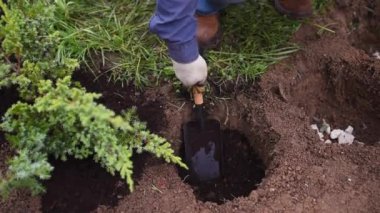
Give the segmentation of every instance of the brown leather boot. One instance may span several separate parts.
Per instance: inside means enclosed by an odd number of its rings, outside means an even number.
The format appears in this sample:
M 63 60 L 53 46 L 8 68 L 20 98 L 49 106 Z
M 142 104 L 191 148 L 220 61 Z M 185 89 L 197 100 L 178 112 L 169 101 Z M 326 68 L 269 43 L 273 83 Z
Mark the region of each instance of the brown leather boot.
M 299 19 L 306 18 L 311 16 L 313 12 L 312 5 L 312 0 L 274 0 L 274 5 L 277 11 L 282 14 L 294 19 Z
M 219 16 L 218 14 L 206 15 L 200 15 L 196 14 L 197 22 L 197 30 L 196 34 L 199 45 L 201 49 L 212 48 L 216 47 L 218 44 L 220 40 L 220 25 Z

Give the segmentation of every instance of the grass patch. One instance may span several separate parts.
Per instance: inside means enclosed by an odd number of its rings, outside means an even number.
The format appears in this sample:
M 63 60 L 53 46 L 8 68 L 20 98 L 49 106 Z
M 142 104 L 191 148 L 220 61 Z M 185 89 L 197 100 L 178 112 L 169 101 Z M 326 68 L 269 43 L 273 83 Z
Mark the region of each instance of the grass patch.
M 298 21 L 293 21 L 278 14 L 273 7 L 266 0 L 254 1 L 253 0 L 241 5 L 237 5 L 233 7 L 227 8 L 226 15 L 222 17 L 222 27 L 224 34 L 221 47 L 216 51 L 209 51 L 208 56 L 210 69 L 211 71 L 210 75 L 215 79 L 217 84 L 221 84 L 227 80 L 238 80 L 247 81 L 252 80 L 264 72 L 271 65 L 286 57 L 290 54 L 298 50 L 297 45 L 288 42 L 292 34 L 299 28 L 300 24 Z
M 98 1 L 82 0 L 76 0 L 68 2 L 61 0 L 59 6 L 65 15 L 57 16 L 57 26 L 65 35 L 61 42 L 58 57 L 62 56 L 76 58 L 87 64 L 94 74 L 99 75 L 99 69 L 103 71 L 102 74 L 106 74 L 111 81 L 132 82 L 137 86 L 140 87 L 151 83 L 151 76 L 155 79 L 159 78 L 163 70 L 170 66 L 170 61 L 166 53 L 166 47 L 161 40 L 154 35 L 148 32 L 148 27 L 149 19 L 154 10 L 154 1 L 148 1 L 116 0 L 110 1 L 102 0 Z
M 244 4 L 233 6 L 226 9 L 226 13 L 222 18 L 222 27 L 224 34 L 222 40 L 222 44 L 219 50 L 209 51 L 207 55 L 209 64 L 211 78 L 218 86 L 228 81 L 238 81 L 247 83 L 264 73 L 269 66 L 287 57 L 300 49 L 297 45 L 288 41 L 291 37 L 299 28 L 302 22 L 289 19 L 279 14 L 274 8 L 268 0 L 247 0 Z M 331 4 L 331 0 L 314 0 L 313 5 L 314 9 L 317 13 L 323 10 Z
M 102 0 L 98 1 L 82 0 L 67 1 L 63 0 L 57 0 L 56 4 L 61 9 L 57 16 L 57 26 L 65 35 L 61 42 L 57 57 L 78 58 L 90 68 L 95 75 L 104 74 L 112 81 L 131 82 L 138 87 L 157 83 L 163 79 L 178 82 L 175 78 L 167 52 L 166 46 L 159 38 L 148 31 L 149 20 L 154 11 L 155 1 L 112 0 Z M 247 0 L 244 4 L 228 7 L 225 14 L 222 18 L 222 25 L 224 33 L 222 45 L 218 50 L 208 51 L 206 55 L 210 71 L 210 79 L 217 84 L 237 80 L 247 82 L 254 79 L 266 71 L 269 66 L 281 60 L 299 49 L 297 45 L 289 43 L 289 38 L 300 27 L 300 22 L 290 20 L 278 14 L 270 3 L 266 0 Z M 329 0 L 316 0 L 313 7 L 319 11 L 332 1 Z

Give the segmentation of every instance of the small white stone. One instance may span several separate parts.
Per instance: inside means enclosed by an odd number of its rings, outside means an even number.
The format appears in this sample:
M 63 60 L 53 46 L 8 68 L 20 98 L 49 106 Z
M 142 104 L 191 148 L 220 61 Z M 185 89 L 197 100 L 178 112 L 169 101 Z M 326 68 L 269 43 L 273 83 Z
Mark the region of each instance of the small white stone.
M 366 144 L 364 143 L 359 141 L 355 141 L 358 145 L 363 146 Z
M 331 132 L 330 137 L 332 139 L 337 139 L 343 132 L 344 131 L 339 129 L 335 129 Z
M 345 131 L 347 133 L 352 134 L 354 129 L 352 126 L 348 126 Z
M 326 132 L 328 134 L 332 133 L 331 132 L 331 128 L 329 124 L 324 120 L 326 119 L 323 119 L 323 122 L 319 130 L 319 132 L 323 132 L 322 133 Z
M 377 52 L 373 53 L 373 55 L 375 58 L 380 60 L 380 52 L 376 51 Z
M 318 135 L 321 141 L 324 141 L 324 135 L 322 133 L 318 132 Z
M 331 144 L 333 142 L 331 140 L 327 139 L 325 142 L 325 144 Z
M 318 131 L 319 131 L 318 128 L 319 127 L 315 124 L 312 124 L 311 127 L 311 129 Z
M 338 142 L 340 144 L 352 144 L 354 141 L 355 136 L 354 138 L 354 136 L 348 133 L 344 132 L 343 133 L 339 135 Z
M 326 132 L 329 136 L 331 133 L 331 127 L 329 125 L 326 129 Z

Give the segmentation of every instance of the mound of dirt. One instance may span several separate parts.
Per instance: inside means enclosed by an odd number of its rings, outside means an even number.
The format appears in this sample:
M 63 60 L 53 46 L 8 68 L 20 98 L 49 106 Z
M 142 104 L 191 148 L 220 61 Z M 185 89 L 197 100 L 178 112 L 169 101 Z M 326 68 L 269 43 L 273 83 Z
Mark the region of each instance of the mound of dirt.
M 57 165 L 52 179 L 46 183 L 47 194 L 33 198 L 26 192 L 15 192 L 9 201 L 0 203 L 0 209 L 5 212 L 41 211 L 68 212 L 90 211 L 101 212 L 380 212 L 380 98 L 380 61 L 373 56 L 374 51 L 380 51 L 380 3 L 373 0 L 346 0 L 337 2 L 336 7 L 322 17 L 316 17 L 311 21 L 330 28 L 334 33 L 323 31 L 305 23 L 294 36 L 292 40 L 302 46 L 302 50 L 273 67 L 254 85 L 243 90 L 231 91 L 220 98 L 207 99 L 209 115 L 220 121 L 224 130 L 229 131 L 230 137 L 225 136 L 231 162 L 227 182 L 205 187 L 190 185 L 176 167 L 150 156 L 139 156 L 135 180 L 136 186 L 133 193 L 129 193 L 119 178 L 110 176 L 101 168 L 89 161 L 73 161 Z M 132 88 L 108 84 L 106 80 L 90 81 L 88 77 L 77 77 L 89 90 L 103 93 L 102 103 L 117 111 L 137 104 L 140 115 L 155 132 L 169 139 L 179 155 L 181 148 L 181 125 L 189 119 L 192 107 L 190 101 L 173 90 L 171 84 L 142 92 L 136 91 Z M 356 140 L 352 145 L 324 144 L 309 126 L 314 123 L 324 119 L 335 128 L 344 128 L 349 125 L 353 126 Z M 5 171 L 4 159 L 10 152 L 2 146 L 0 170 Z

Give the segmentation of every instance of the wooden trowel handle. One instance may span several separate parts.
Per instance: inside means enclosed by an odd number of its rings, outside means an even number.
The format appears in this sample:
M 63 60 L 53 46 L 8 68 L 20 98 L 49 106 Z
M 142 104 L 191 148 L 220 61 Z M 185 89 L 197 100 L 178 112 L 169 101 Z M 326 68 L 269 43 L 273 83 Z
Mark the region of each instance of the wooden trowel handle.
M 194 101 L 195 104 L 198 105 L 202 105 L 203 103 L 203 94 L 205 90 L 205 87 L 203 86 L 193 86 L 192 90 Z

